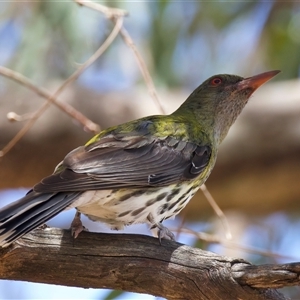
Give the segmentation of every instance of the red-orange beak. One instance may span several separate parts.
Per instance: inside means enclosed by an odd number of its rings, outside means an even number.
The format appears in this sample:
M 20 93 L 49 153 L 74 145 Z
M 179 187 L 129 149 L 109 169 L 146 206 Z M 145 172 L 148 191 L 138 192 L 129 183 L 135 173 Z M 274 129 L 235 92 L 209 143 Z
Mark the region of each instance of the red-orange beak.
M 250 77 L 243 79 L 239 84 L 239 85 L 241 89 L 252 88 L 253 90 L 253 92 L 259 87 L 266 82 L 272 78 L 280 72 L 280 70 L 273 70 L 275 71 L 271 71 L 263 73 Z

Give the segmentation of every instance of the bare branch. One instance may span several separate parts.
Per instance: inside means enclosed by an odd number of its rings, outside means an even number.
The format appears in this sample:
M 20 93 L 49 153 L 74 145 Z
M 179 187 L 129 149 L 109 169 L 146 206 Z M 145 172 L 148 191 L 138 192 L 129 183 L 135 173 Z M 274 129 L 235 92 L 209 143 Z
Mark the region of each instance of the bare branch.
M 152 78 L 144 61 L 142 57 L 130 36 L 127 30 L 123 27 L 120 31 L 120 33 L 124 41 L 133 52 L 136 59 L 141 72 L 143 76 L 148 89 L 149 93 L 159 110 L 162 114 L 166 114 L 166 112 L 161 103 L 158 97 Z
M 257 266 L 251 265 L 233 265 L 233 277 L 242 285 L 249 285 L 255 288 L 283 288 L 281 287 L 300 285 L 300 261 L 295 263 L 284 264 L 276 265 L 261 265 Z
M 82 73 L 96 61 L 108 48 L 117 36 L 121 29 L 123 24 L 123 18 L 118 18 L 113 29 L 110 34 L 104 42 L 99 48 L 86 62 L 81 65 L 79 69 L 72 74 L 58 89 L 54 94 L 56 98 L 56 96 L 61 93 L 64 88 L 79 77 Z
M 208 190 L 205 184 L 202 184 L 200 188 L 208 201 L 210 205 L 213 209 L 216 214 L 220 219 L 225 230 L 225 235 L 228 240 L 232 239 L 232 236 L 228 221 L 224 213 L 218 205 Z
M 83 125 L 86 129 L 95 133 L 100 131 L 100 126 L 90 120 L 80 112 L 73 107 L 67 103 L 59 101 L 58 97 L 53 98 L 51 94 L 50 92 L 43 88 L 41 88 L 36 85 L 29 79 L 23 75 L 17 72 L 7 68 L 0 66 L 0 74 L 17 82 L 21 84 L 34 92 L 40 96 L 46 98 L 47 100 L 52 97 L 52 103 L 73 118 Z M 29 119 L 33 117 L 33 114 L 26 114 L 26 116 L 18 120 L 18 115 L 9 115 L 17 121 L 24 121 L 25 119 Z
M 114 40 L 118 34 L 121 28 L 123 23 L 123 19 L 119 18 L 114 27 L 112 31 L 105 41 L 93 55 L 76 71 L 66 80 L 63 83 L 49 99 L 34 113 L 32 117 L 24 126 L 6 146 L 0 152 L 0 157 L 3 157 L 7 152 L 11 150 L 14 145 L 21 139 L 34 124 L 37 120 L 47 109 L 58 95 L 62 92 L 65 87 L 79 77 L 85 69 L 87 69 L 95 60 L 99 58 Z
M 133 52 L 136 59 L 141 72 L 144 79 L 150 95 L 156 105 L 161 113 L 164 114 L 166 113 L 159 99 L 151 76 L 146 64 L 129 34 L 123 25 L 120 31 L 120 34 L 124 41 Z M 79 4 L 91 8 L 104 14 L 115 23 L 118 22 L 118 18 L 121 14 L 123 17 L 127 13 L 124 11 L 113 8 L 109 8 L 97 3 L 92 2 L 87 0 L 73 0 Z
M 74 241 L 69 231 L 48 228 L 44 229 L 38 229 L 26 235 L 9 247 L 0 250 L 0 279 L 20 280 L 89 288 L 110 288 L 141 293 L 146 293 L 164 297 L 171 300 L 175 299 L 224 300 L 282 300 L 286 298 L 275 290 L 268 289 L 268 281 L 271 286 L 295 285 L 299 285 L 299 280 L 289 274 L 292 269 L 294 273 L 299 275 L 299 265 L 288 265 L 272 266 L 274 270 L 281 270 L 281 272 L 262 273 L 255 279 L 252 275 L 256 267 L 240 259 L 234 259 L 217 255 L 213 253 L 194 248 L 164 239 L 161 246 L 156 238 L 147 236 L 127 234 L 104 234 L 84 232 Z M 252 288 L 264 281 L 264 289 Z M 273 270 L 269 265 L 266 270 Z M 260 266 L 260 270 L 264 270 L 264 266 Z
M 100 12 L 104 14 L 108 18 L 110 19 L 116 17 L 116 18 L 123 17 L 128 15 L 128 12 L 124 10 L 121 9 L 108 7 L 100 4 L 85 0 L 74 0 L 76 3 L 82 6 L 85 6 L 92 9 Z
M 233 249 L 238 249 L 244 251 L 248 253 L 255 254 L 262 256 L 269 257 L 276 259 L 286 259 L 293 260 L 298 259 L 292 256 L 286 255 L 272 251 L 269 251 L 248 245 L 246 245 L 236 242 L 232 240 L 224 239 L 216 235 L 203 232 L 197 232 L 193 230 L 186 228 L 182 228 L 181 227 L 180 232 L 187 234 L 190 234 L 196 237 L 200 240 L 202 240 L 209 243 L 215 244 L 219 244 L 225 247 Z M 174 228 L 169 228 L 173 231 L 176 232 L 180 229 Z

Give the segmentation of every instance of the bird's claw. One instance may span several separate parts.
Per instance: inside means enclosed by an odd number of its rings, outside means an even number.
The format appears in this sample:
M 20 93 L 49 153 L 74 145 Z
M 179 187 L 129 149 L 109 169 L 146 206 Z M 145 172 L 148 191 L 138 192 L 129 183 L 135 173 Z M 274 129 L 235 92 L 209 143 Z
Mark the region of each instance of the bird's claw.
M 76 212 L 75 216 L 71 224 L 70 230 L 71 228 L 71 234 L 74 239 L 78 237 L 79 234 L 83 231 L 89 231 L 83 225 L 80 218 L 82 213 Z
M 156 223 L 152 214 L 150 213 L 147 218 L 148 218 L 149 222 L 152 224 L 151 228 L 155 228 L 155 226 L 158 230 L 158 238 L 161 245 L 161 239 L 166 239 L 174 241 L 176 241 L 175 236 L 170 230 L 161 223 Z
M 175 240 L 175 236 L 167 227 L 163 226 L 160 222 L 157 227 L 158 227 L 158 238 L 161 245 L 161 239 L 166 239 L 174 241 L 177 241 Z

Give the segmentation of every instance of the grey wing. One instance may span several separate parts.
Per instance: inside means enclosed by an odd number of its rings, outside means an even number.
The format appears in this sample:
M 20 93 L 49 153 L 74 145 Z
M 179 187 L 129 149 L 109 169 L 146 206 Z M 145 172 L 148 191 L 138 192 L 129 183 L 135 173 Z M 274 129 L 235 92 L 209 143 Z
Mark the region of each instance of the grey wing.
M 122 188 L 138 188 L 154 186 L 163 186 L 195 178 L 202 172 L 207 165 L 211 156 L 211 148 L 207 145 L 200 146 L 190 142 L 184 142 L 172 137 L 161 139 L 146 136 L 126 137 L 115 136 L 111 134 L 88 146 L 80 147 L 74 150 L 67 155 L 62 164 L 62 171 L 45 178 L 33 188 L 37 192 L 80 191 L 86 190 Z
M 34 191 L 30 191 L 26 196 L 0 209 L 0 247 L 6 247 L 15 240 L 44 223 L 59 213 L 76 200 L 76 199 L 80 194 L 80 192 L 70 193 L 37 193 Z

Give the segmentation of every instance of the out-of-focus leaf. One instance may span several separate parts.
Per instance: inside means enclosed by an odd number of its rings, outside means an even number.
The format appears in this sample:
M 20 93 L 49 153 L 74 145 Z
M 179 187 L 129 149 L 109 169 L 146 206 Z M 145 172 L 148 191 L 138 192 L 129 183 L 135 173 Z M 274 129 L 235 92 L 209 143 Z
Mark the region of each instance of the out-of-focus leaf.
M 125 293 L 123 291 L 113 290 L 107 294 L 107 296 L 102 300 L 111 300 L 116 299 L 121 295 Z

